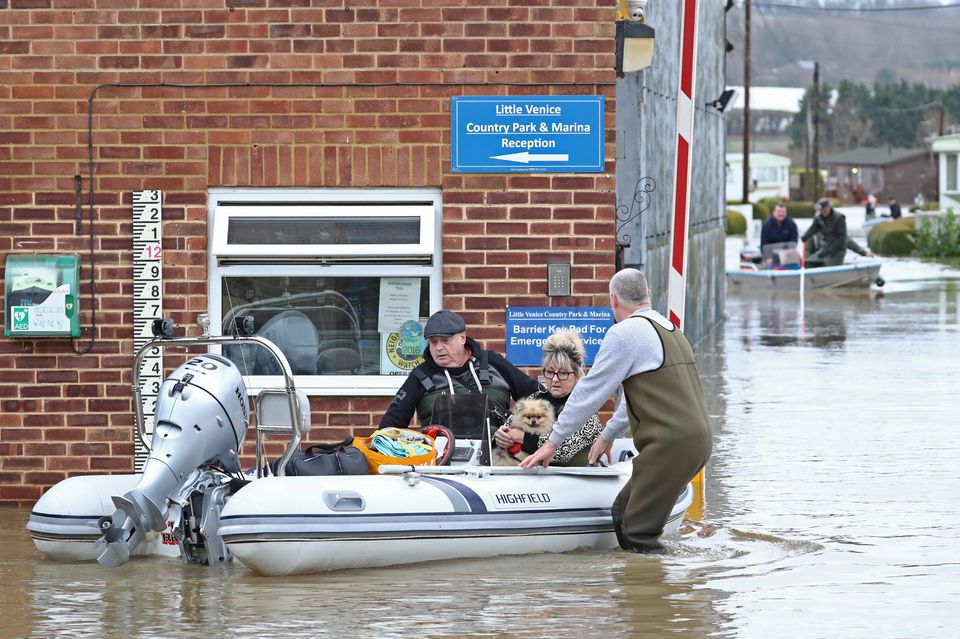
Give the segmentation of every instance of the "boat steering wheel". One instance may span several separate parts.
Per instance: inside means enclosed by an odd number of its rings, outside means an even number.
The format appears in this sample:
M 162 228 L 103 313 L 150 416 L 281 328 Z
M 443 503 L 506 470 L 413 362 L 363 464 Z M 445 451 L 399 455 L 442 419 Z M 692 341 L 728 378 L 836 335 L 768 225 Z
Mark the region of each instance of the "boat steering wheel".
M 436 460 L 436 464 L 442 466 L 449 465 L 454 450 L 455 438 L 452 430 L 444 426 L 436 425 L 431 425 L 422 429 L 422 432 L 435 440 L 439 436 L 443 436 L 448 440 L 442 456 Z

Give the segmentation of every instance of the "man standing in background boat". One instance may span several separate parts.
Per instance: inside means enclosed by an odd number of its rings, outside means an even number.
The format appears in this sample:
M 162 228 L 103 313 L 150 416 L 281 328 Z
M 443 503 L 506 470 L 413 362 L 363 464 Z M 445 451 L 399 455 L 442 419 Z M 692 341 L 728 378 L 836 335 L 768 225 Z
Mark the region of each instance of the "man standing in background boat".
M 581 424 L 621 387 L 623 391 L 613 416 L 590 450 L 589 461 L 594 464 L 604 455 L 609 460 L 613 441 L 629 429 L 639 454 L 634 458 L 632 474 L 611 507 L 618 542 L 623 549 L 644 552 L 661 548 L 659 538 L 673 506 L 689 482 L 706 464 L 712 449 L 712 429 L 692 348 L 682 332 L 652 308 L 646 277 L 637 269 L 625 269 L 616 273 L 610 282 L 609 293 L 616 324 L 608 330 L 590 372 L 575 387 L 548 440 L 536 453 L 523 461 L 521 467 L 549 465 L 559 443 Z
M 842 264 L 847 248 L 863 256 L 875 256 L 872 252 L 864 249 L 849 237 L 847 231 L 845 216 L 833 210 L 832 206 L 827 198 L 822 198 L 817 203 L 815 207 L 817 211 L 811 225 L 803 235 L 801 239 L 805 244 L 807 256 L 805 262 L 806 267 L 835 266 Z M 820 238 L 819 247 L 815 250 L 811 250 L 813 242 L 818 234 Z

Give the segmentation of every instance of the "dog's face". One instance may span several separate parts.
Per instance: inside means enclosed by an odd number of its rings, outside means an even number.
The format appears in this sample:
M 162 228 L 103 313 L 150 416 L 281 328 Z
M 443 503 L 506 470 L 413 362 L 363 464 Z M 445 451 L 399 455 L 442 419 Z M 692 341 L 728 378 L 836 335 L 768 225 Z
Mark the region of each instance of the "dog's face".
M 554 411 L 552 405 L 547 400 L 528 398 L 518 400 L 511 421 L 511 426 L 538 435 L 549 433 L 554 423 Z

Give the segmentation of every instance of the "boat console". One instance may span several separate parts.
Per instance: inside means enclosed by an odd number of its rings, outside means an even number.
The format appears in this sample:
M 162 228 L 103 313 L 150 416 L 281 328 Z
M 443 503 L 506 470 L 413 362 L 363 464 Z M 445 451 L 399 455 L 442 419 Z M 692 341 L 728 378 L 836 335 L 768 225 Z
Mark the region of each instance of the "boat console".
M 446 394 L 439 397 L 434 404 L 431 423 L 444 426 L 452 432 L 455 438 L 455 447 L 449 463 L 489 465 L 491 439 L 491 433 L 500 423 L 499 416 L 491 414 L 486 396 L 479 393 L 463 393 L 458 395 Z
M 453 453 L 450 459 L 451 464 L 467 464 L 475 459 L 479 446 L 479 440 L 469 440 L 465 442 L 456 442 Z

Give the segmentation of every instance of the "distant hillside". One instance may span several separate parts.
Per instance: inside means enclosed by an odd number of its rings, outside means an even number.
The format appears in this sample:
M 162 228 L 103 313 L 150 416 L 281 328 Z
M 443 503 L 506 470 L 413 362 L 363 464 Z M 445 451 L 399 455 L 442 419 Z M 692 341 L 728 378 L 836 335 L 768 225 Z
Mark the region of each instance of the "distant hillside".
M 820 62 L 823 81 L 835 86 L 843 78 L 871 85 L 879 76 L 888 79 L 922 83 L 932 87 L 945 88 L 960 83 L 960 6 L 923 11 L 859 12 L 802 11 L 765 6 L 763 1 L 753 1 L 752 6 L 752 47 L 751 84 L 759 86 L 805 86 L 812 82 L 811 70 L 798 62 L 815 60 Z M 727 57 L 727 84 L 743 84 L 744 10 L 738 5 L 727 13 L 727 39 L 736 47 Z M 912 0 L 908 3 L 860 0 L 856 4 L 865 6 L 935 4 L 924 0 Z M 807 6 L 819 3 L 815 0 L 793 2 Z M 841 6 L 853 6 L 854 2 L 842 2 Z M 775 4 L 783 4 L 791 0 L 776 0 Z

